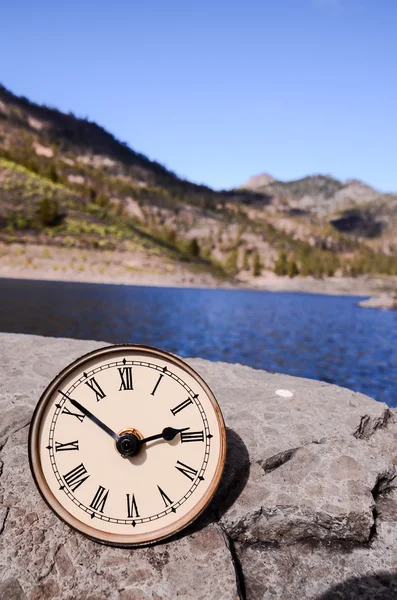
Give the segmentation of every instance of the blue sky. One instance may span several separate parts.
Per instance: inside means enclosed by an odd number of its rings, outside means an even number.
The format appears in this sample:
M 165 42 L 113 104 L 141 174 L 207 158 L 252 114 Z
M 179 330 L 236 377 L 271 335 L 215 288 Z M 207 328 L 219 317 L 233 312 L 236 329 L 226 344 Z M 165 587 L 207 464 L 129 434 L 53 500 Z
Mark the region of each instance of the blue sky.
M 358 178 L 384 191 L 397 190 L 397 2 L 393 0 L 228 0 L 203 0 L 195 3 L 179 0 L 116 0 L 112 2 L 71 0 L 61 3 L 45 0 L 18 0 L 3 6 L 0 24 L 0 81 L 14 93 L 96 121 L 129 145 L 189 179 L 218 189 L 237 186 L 256 173 L 267 172 L 280 179 L 293 179 L 315 173 L 327 173 L 341 179 Z

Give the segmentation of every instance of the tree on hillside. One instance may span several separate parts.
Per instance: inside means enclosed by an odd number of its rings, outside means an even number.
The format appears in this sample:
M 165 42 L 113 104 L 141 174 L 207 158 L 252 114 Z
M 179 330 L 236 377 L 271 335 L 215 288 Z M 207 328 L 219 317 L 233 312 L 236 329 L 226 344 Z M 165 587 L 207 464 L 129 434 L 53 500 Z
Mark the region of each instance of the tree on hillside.
M 257 277 L 261 275 L 262 270 L 263 266 L 261 260 L 260 255 L 257 249 L 256 249 L 253 255 L 252 264 L 252 273 L 254 277 Z
M 52 198 L 44 197 L 41 201 L 38 208 L 37 214 L 41 225 L 51 227 L 57 225 L 61 222 L 63 216 L 60 212 L 59 207 L 57 200 Z
M 287 275 L 288 273 L 288 261 L 286 252 L 283 250 L 279 252 L 279 255 L 274 267 L 274 271 L 277 275 L 282 276 Z
M 186 248 L 188 253 L 192 256 L 196 258 L 200 256 L 200 247 L 198 242 L 196 238 L 192 238 L 194 239 L 189 240 Z
M 103 208 L 107 208 L 109 206 L 110 202 L 109 197 L 104 193 L 100 193 L 96 198 L 96 204 L 101 207 Z
M 232 275 L 235 275 L 238 271 L 238 252 L 237 248 L 236 248 L 231 251 L 227 257 L 225 264 L 226 271 Z
M 244 248 L 243 253 L 243 262 L 242 269 L 248 271 L 249 269 L 249 253 L 247 249 L 248 248 Z
M 90 187 L 88 193 L 89 201 L 93 203 L 95 203 L 97 198 L 97 193 L 95 188 L 94 187 Z
M 57 183 L 59 180 L 59 176 L 56 168 L 54 164 L 52 163 L 51 163 L 48 174 L 48 178 L 55 183 Z
M 174 229 L 166 229 L 165 232 L 164 236 L 167 242 L 175 246 L 177 241 L 177 237 L 176 230 Z
M 298 275 L 299 273 L 299 271 L 296 263 L 295 260 L 291 259 L 288 263 L 287 271 L 290 278 L 292 278 Z

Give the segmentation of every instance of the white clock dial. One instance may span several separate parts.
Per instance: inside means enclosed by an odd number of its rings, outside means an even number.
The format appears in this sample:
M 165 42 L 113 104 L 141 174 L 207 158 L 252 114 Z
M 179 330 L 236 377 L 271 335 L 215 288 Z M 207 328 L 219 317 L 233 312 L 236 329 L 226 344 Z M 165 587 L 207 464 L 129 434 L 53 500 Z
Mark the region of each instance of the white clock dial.
M 189 524 L 208 504 L 219 482 L 225 459 L 225 428 L 219 407 L 210 389 L 196 372 L 181 360 L 167 353 L 149 347 L 126 345 L 105 347 L 81 358 L 64 370 L 49 386 L 38 403 L 31 424 L 29 447 L 32 472 L 43 497 L 60 518 L 83 533 L 99 541 L 117 545 L 129 545 L 150 543 L 173 534 Z

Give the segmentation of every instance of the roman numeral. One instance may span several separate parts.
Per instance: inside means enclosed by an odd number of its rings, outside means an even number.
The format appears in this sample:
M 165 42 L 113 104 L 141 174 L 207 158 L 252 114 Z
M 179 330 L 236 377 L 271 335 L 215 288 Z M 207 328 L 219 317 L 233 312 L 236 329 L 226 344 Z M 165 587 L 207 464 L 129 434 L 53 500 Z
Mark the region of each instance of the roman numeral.
M 198 472 L 198 471 L 187 465 L 178 460 L 176 466 L 175 464 L 175 468 L 192 481 L 193 481 Z
M 170 409 L 172 413 L 174 416 L 179 412 L 191 404 L 192 404 L 192 400 L 189 398 L 183 402 L 172 409 Z
M 166 508 L 174 502 L 165 494 L 165 493 L 159 486 L 157 486 L 163 500 Z
M 86 481 L 89 477 L 83 463 L 80 464 L 65 475 L 64 474 L 64 479 L 69 488 L 74 492 L 80 485 Z
M 79 450 L 79 448 L 78 441 L 74 441 L 70 442 L 64 443 L 55 442 L 55 450 L 56 452 L 60 451 L 75 450 Z
M 132 367 L 125 367 L 123 368 L 118 368 L 120 374 L 121 380 L 121 384 L 119 390 L 119 391 L 124 390 L 133 390 L 132 369 Z
M 187 442 L 194 442 L 199 441 L 203 442 L 204 440 L 204 435 L 203 431 L 197 432 L 182 431 L 180 435 L 181 435 L 181 441 L 182 443 Z
M 130 498 L 130 494 L 126 494 L 127 500 L 127 510 L 128 518 L 136 518 L 140 516 L 138 512 L 137 504 L 136 503 L 135 497 L 133 494 L 131 500 Z
M 85 415 L 80 413 L 74 413 L 72 412 L 65 406 L 63 410 L 62 409 L 62 414 L 66 414 L 74 416 L 81 422 L 82 422 L 85 417 Z
M 99 401 L 105 397 L 106 395 L 103 391 L 99 384 L 97 382 L 95 378 L 93 378 L 90 380 L 85 382 L 86 385 L 95 392 L 97 401 Z
M 99 485 L 98 489 L 90 505 L 90 507 L 99 512 L 103 513 L 106 501 L 107 501 L 109 490 L 105 490 L 105 488 L 100 485 Z
M 153 395 L 153 397 L 155 393 L 161 381 L 161 380 L 164 376 L 162 373 L 159 377 L 159 378 L 152 392 L 151 391 L 151 395 Z

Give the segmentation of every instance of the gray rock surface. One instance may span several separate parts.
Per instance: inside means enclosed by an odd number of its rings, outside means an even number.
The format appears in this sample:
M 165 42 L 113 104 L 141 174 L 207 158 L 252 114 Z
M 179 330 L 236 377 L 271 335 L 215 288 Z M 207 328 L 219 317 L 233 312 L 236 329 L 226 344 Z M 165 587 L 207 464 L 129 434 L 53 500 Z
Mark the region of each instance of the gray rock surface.
M 388 310 L 397 310 L 397 294 L 385 293 L 375 296 L 373 296 L 366 300 L 363 300 L 358 303 L 358 306 L 365 308 L 374 308 Z
M 67 363 L 105 343 L 5 334 L 0 334 L 1 385 L 0 393 L 0 598 L 31 600 L 77 600 L 216 599 L 266 599 L 397 598 L 397 492 L 394 488 L 397 458 L 397 412 L 361 394 L 324 383 L 198 359 L 187 360 L 211 386 L 221 406 L 228 430 L 227 463 L 221 485 L 209 509 L 189 528 L 168 542 L 146 549 L 122 550 L 93 543 L 61 523 L 41 500 L 30 475 L 27 453 L 28 427 L 33 408 L 46 385 Z

